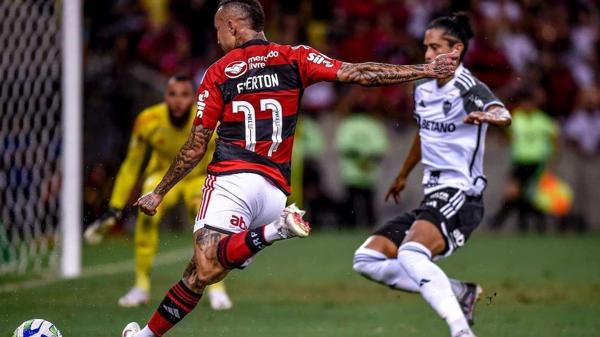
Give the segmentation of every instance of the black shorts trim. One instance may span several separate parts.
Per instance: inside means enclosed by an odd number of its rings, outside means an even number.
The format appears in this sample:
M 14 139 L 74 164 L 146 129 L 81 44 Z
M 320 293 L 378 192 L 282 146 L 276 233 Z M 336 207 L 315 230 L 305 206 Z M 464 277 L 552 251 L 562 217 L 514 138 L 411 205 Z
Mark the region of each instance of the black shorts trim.
M 382 226 L 373 232 L 373 235 L 379 235 L 385 237 L 394 243 L 398 248 L 404 240 L 406 233 L 410 228 L 416 219 L 416 214 L 413 212 L 406 212 L 387 222 Z
M 202 227 L 216 232 L 222 233 L 220 234 L 231 235 L 235 233 L 216 227 L 214 227 L 206 224 Z
M 468 196 L 458 189 L 449 187 L 443 189 L 437 190 L 425 196 L 420 206 L 411 212 L 406 212 L 387 222 L 381 227 L 373 232 L 373 235 L 379 235 L 387 238 L 399 247 L 403 242 L 407 232 L 416 220 L 425 220 L 435 225 L 443 236 L 446 243 L 446 249 L 439 255 L 448 256 L 455 250 L 463 246 L 466 242 L 472 233 L 480 224 L 483 218 L 484 210 L 483 202 L 481 196 Z M 455 197 L 456 204 L 451 203 L 453 197 Z M 461 198 L 465 199 L 461 202 L 457 202 Z

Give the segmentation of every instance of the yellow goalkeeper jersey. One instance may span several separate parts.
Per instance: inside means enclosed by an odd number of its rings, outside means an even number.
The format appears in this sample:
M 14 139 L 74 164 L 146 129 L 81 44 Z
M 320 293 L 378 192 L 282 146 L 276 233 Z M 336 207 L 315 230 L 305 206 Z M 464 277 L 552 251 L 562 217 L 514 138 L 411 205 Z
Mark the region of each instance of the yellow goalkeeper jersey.
M 195 114 L 195 108 L 190 115 L 189 119 L 183 127 L 179 128 L 171 124 L 167 103 L 161 103 L 147 108 L 140 113 L 135 121 L 126 158 L 119 170 L 110 200 L 110 206 L 117 209 L 123 209 L 126 205 L 141 172 L 143 180 L 150 175 L 159 174 L 164 175 L 181 147 L 189 136 Z M 204 178 L 206 174 L 206 168 L 214 153 L 215 142 L 211 140 L 204 158 L 184 179 Z M 147 151 L 151 151 L 149 162 L 142 173 L 141 171 Z

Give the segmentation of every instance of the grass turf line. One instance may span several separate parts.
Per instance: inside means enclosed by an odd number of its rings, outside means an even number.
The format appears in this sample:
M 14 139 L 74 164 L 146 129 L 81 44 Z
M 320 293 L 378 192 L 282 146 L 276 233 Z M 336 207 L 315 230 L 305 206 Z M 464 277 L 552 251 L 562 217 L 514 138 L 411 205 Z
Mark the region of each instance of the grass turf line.
M 364 279 L 351 270 L 352 253 L 369 233 L 365 232 L 317 232 L 308 239 L 280 242 L 262 252 L 250 267 L 243 271 L 234 271 L 226 281 L 235 308 L 228 312 L 212 312 L 205 301 L 179 325 L 168 336 L 225 336 L 248 337 L 294 336 L 301 337 L 342 336 L 346 337 L 391 336 L 423 337 L 448 335 L 446 326 L 418 295 L 393 291 Z M 485 299 L 477 308 L 475 332 L 480 336 L 569 337 L 600 336 L 600 244 L 600 236 L 574 237 L 503 236 L 483 234 L 473 237 L 465 248 L 440 263 L 449 276 L 481 282 L 488 296 L 497 293 L 488 306 Z M 24 320 L 36 317 L 44 318 L 56 324 L 65 336 L 118 336 L 123 326 L 130 321 L 145 322 L 168 288 L 179 278 L 187 258 L 186 247 L 192 247 L 189 234 L 173 234 L 161 233 L 161 256 L 180 251 L 182 256 L 156 267 L 153 274 L 152 302 L 149 306 L 137 309 L 121 309 L 115 302 L 132 284 L 132 269 L 60 282 L 1 294 L 0 336 L 8 336 Z M 85 270 L 93 270 L 110 263 L 120 264 L 132 258 L 131 239 L 114 238 L 96 247 L 86 247 L 84 251 Z

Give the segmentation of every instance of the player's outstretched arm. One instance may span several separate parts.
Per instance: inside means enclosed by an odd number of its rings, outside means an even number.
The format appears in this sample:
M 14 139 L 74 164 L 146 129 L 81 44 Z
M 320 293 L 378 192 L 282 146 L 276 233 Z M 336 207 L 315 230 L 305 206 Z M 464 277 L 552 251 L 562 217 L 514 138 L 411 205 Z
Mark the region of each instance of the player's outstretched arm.
M 139 198 L 133 206 L 139 206 L 141 211 L 148 215 L 154 215 L 158 206 L 168 191 L 178 182 L 184 177 L 202 160 L 214 130 L 210 129 L 206 129 L 201 125 L 194 125 L 186 142 L 181 148 L 175 158 L 165 175 L 154 191 L 147 194 Z
M 406 157 L 404 162 L 398 175 L 388 190 L 385 196 L 386 203 L 390 197 L 393 197 L 396 204 L 398 204 L 400 198 L 400 194 L 404 189 L 406 185 L 408 177 L 416 165 L 420 162 L 421 158 L 421 148 L 420 135 L 417 131 L 410 150 Z
M 481 123 L 487 123 L 491 125 L 502 127 L 508 126 L 512 123 L 512 118 L 510 113 L 505 107 L 498 105 L 493 105 L 485 111 L 476 111 L 472 112 L 463 119 L 465 123 L 473 124 L 477 125 Z
M 397 65 L 371 62 L 352 64 L 354 63 L 343 63 L 336 75 L 336 80 L 340 82 L 359 84 L 365 86 L 377 86 L 395 84 L 425 78 L 446 78 L 453 75 L 459 61 L 460 53 L 455 49 L 452 53 L 438 55 L 430 64 L 406 65 Z

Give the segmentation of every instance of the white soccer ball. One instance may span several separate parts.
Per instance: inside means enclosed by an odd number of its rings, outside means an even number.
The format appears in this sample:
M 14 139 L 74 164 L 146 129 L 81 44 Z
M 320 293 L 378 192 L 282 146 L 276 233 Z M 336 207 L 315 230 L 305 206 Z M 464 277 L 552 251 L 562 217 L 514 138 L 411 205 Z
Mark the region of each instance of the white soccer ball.
M 24 322 L 15 330 L 12 337 L 62 337 L 60 332 L 52 323 L 42 319 L 33 319 Z

